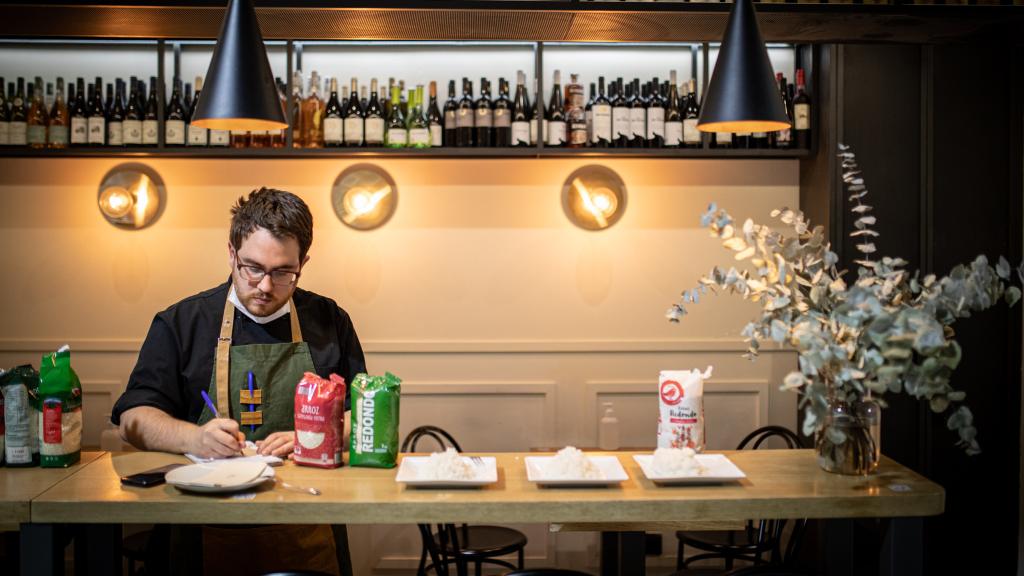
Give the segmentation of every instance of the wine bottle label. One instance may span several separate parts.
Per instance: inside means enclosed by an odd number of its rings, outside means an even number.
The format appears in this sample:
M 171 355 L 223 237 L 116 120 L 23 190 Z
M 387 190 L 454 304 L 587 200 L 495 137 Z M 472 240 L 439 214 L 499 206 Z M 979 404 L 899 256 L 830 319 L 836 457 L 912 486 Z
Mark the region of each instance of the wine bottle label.
M 124 144 L 137 145 L 141 145 L 143 142 L 143 129 L 142 122 L 138 120 L 124 120 L 122 124 L 122 136 Z
M 765 132 L 757 132 L 752 134 L 752 137 L 755 138 L 762 139 L 766 139 L 767 137 L 767 133 Z
M 46 143 L 46 125 L 32 125 L 27 127 L 26 139 L 28 144 L 39 144 L 41 145 Z
M 343 125 L 344 127 L 344 142 L 352 144 L 359 144 L 363 142 L 364 136 L 364 119 L 357 116 L 351 116 L 344 119 Z M 379 135 L 378 142 L 382 139 L 382 135 Z
M 0 145 L 10 145 L 10 127 L 9 122 L 5 121 L 0 121 Z
M 208 138 L 208 129 L 198 127 L 191 124 L 187 128 L 187 145 L 192 146 L 206 146 Z
M 530 141 L 530 123 L 526 121 L 518 121 L 512 123 L 511 146 L 529 145 Z
M 470 128 L 474 127 L 474 115 L 472 109 L 463 108 L 457 109 L 456 120 L 456 128 Z
M 441 147 L 443 144 L 443 125 L 435 123 L 430 125 L 431 147 Z
M 343 142 L 343 119 L 339 117 L 328 117 L 323 120 L 324 142 L 336 144 Z
M 657 136 L 664 136 L 664 109 L 656 106 L 647 110 L 647 131 L 646 136 L 649 140 L 653 139 Z
M 398 145 L 403 146 L 408 143 L 408 135 L 406 129 L 394 128 L 390 128 L 387 132 L 387 141 L 388 145 Z
M 408 131 L 408 143 L 413 146 L 429 146 L 431 139 L 430 130 L 427 128 L 414 128 Z
M 70 122 L 71 128 L 70 140 L 72 144 L 86 144 L 88 141 L 88 131 L 87 122 L 84 117 L 73 117 Z M 14 143 L 12 138 L 12 144 Z
M 545 132 L 548 146 L 560 146 L 564 144 L 566 140 L 566 124 L 562 121 L 549 121 Z
M 105 143 L 105 118 L 94 116 L 87 119 L 88 139 L 88 143 L 102 145 Z
M 678 146 L 683 142 L 684 134 L 684 123 L 679 121 L 667 121 L 665 124 L 665 144 L 668 146 Z
M 367 144 L 381 144 L 384 142 L 385 128 L 385 122 L 383 118 L 365 118 L 365 140 Z
M 792 134 L 791 129 L 785 129 L 776 132 L 776 142 L 782 144 L 790 142 L 792 138 Z
M 123 133 L 123 121 L 111 121 L 107 126 L 107 143 L 111 146 L 120 146 L 124 144 Z
M 511 115 L 508 110 L 499 108 L 493 111 L 493 125 L 497 128 L 506 128 L 511 126 Z
M 613 138 L 617 139 L 624 136 L 628 139 L 631 135 L 630 120 L 630 109 L 626 107 L 614 107 L 612 110 L 612 128 Z
M 493 117 L 493 111 L 488 108 L 481 108 L 475 111 L 475 126 L 479 128 L 488 128 L 494 126 Z
M 725 144 L 731 144 L 733 139 L 732 137 L 732 133 L 728 132 L 716 132 L 715 135 L 716 139 L 716 143 L 720 145 Z
M 444 113 L 444 127 L 447 129 L 454 129 L 457 125 L 456 114 L 456 110 L 446 110 Z
M 210 130 L 209 135 L 209 142 L 210 146 L 228 146 L 230 143 L 230 132 L 225 130 Z
M 538 123 L 536 118 L 534 118 L 529 121 L 530 145 L 536 145 L 538 137 Z
M 683 121 L 683 141 L 687 144 L 697 144 L 701 143 L 701 134 L 697 127 L 698 119 L 696 118 L 688 118 Z
M 48 136 L 49 142 L 53 144 L 66 145 L 68 144 L 69 134 L 68 126 L 64 125 L 52 125 L 49 127 Z
M 609 143 L 612 139 L 612 106 L 605 104 L 592 106 L 592 142 L 596 143 L 603 140 Z
M 27 122 L 10 122 L 9 134 L 10 145 L 27 145 Z
M 796 130 L 810 130 L 810 104 L 796 104 L 794 107 L 794 121 Z
M 143 120 L 143 144 L 150 145 L 156 145 L 158 142 L 158 124 L 157 120 Z
M 646 133 L 646 110 L 642 108 L 630 108 L 630 139 L 644 138 Z
M 570 144 L 580 146 L 585 146 L 588 140 L 588 136 L 585 121 L 570 121 L 567 126 L 568 140 Z
M 165 124 L 165 143 L 168 145 L 185 145 L 185 124 L 183 120 L 167 120 Z
M 593 121 L 592 110 L 586 110 L 585 112 L 586 138 L 587 142 L 591 142 L 595 141 L 593 134 Z

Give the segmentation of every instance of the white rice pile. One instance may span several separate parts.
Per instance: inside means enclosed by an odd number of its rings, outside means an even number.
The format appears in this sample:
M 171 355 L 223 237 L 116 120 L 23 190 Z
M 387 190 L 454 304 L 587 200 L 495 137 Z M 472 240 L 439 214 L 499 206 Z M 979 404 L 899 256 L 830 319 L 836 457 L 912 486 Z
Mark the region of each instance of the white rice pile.
M 580 450 L 572 446 L 568 446 L 559 451 L 545 466 L 545 474 L 552 479 L 603 479 L 605 474 Z
M 705 467 L 699 463 L 696 457 L 696 452 L 690 448 L 657 448 L 653 456 L 653 471 L 662 476 L 694 476 L 705 473 Z
M 475 469 L 471 464 L 461 457 L 454 448 L 448 447 L 445 452 L 431 454 L 419 468 L 416 475 L 421 479 L 434 480 L 469 480 L 476 477 Z

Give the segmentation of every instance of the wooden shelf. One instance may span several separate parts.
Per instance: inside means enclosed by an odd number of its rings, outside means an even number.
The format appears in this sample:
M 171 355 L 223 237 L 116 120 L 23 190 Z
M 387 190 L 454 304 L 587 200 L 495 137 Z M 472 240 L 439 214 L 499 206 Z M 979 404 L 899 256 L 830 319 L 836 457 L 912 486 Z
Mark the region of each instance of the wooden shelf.
M 421 149 L 353 148 L 288 149 L 282 148 L 189 148 L 185 147 L 163 148 L 108 148 L 85 147 L 81 148 L 53 149 L 0 148 L 0 157 L 35 158 L 223 158 L 298 159 L 321 158 L 391 158 L 472 159 L 571 158 L 575 157 L 596 158 L 723 159 L 774 159 L 801 158 L 809 155 L 809 151 L 798 149 L 662 149 L 526 148 L 435 148 Z
M 584 2 L 547 0 L 269 0 L 259 2 L 257 11 L 264 37 L 269 40 L 390 40 L 594 42 L 718 42 L 722 37 L 731 5 L 727 3 L 659 2 Z M 902 5 L 758 3 L 759 20 L 765 41 L 801 43 L 854 42 L 937 43 L 976 40 L 1012 40 L 1024 26 L 1024 10 L 1019 6 Z M 153 0 L 143 3 L 114 0 L 103 2 L 44 0 L 0 5 L 0 38 L 211 39 L 217 37 L 226 1 L 194 0 L 183 2 Z

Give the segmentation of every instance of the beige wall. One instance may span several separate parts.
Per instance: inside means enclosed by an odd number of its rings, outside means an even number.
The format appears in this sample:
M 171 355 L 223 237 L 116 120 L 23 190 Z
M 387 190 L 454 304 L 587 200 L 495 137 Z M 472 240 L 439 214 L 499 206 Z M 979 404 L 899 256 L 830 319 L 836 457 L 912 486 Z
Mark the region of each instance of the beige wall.
M 771 208 L 798 204 L 798 163 L 794 160 L 739 161 L 625 160 L 604 163 L 620 174 L 630 190 L 627 211 L 616 227 L 598 234 L 577 229 L 563 217 L 559 195 L 563 178 L 588 160 L 382 160 L 400 189 L 397 214 L 383 229 L 362 234 L 344 227 L 331 211 L 329 188 L 338 173 L 353 162 L 341 160 L 146 160 L 165 180 L 169 194 L 162 218 L 145 231 L 125 232 L 106 224 L 96 206 L 97 187 L 104 174 L 122 161 L 113 159 L 0 159 L 0 267 L 4 276 L 0 313 L 0 366 L 39 361 L 40 354 L 68 341 L 87 392 L 87 442 L 95 443 L 111 402 L 124 386 L 153 314 L 177 300 L 223 281 L 228 275 L 226 244 L 231 201 L 254 187 L 266 184 L 296 192 L 310 204 L 316 224 L 312 258 L 300 282 L 303 287 L 335 298 L 352 315 L 373 372 L 392 371 L 406 379 L 402 430 L 427 422 L 447 427 L 471 450 L 524 450 L 538 446 L 595 445 L 600 403 L 612 400 L 621 421 L 623 445 L 653 446 L 657 405 L 654 394 L 658 369 L 716 366 L 706 394 L 709 446 L 729 448 L 750 428 L 770 422 L 795 425 L 795 397 L 777 391 L 782 375 L 796 363 L 791 353 L 769 352 L 754 364 L 740 358 L 743 347 L 737 333 L 756 310 L 732 297 L 712 297 L 698 305 L 678 326 L 665 321 L 664 312 L 680 290 L 691 286 L 712 264 L 729 262 L 729 255 L 699 227 L 699 215 L 712 200 L 741 218 L 767 219 Z M 363 569 L 408 567 L 414 560 L 413 532 L 377 527 L 356 531 Z M 558 561 L 585 567 L 594 543 L 586 538 L 559 535 Z M 529 556 L 539 562 L 553 563 L 556 538 L 533 526 Z

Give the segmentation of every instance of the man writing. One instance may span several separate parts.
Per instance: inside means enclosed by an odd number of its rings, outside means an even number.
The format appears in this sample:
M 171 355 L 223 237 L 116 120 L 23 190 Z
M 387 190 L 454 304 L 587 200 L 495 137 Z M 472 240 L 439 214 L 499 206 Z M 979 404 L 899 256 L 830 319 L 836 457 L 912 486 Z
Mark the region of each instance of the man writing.
M 294 388 L 306 371 L 325 377 L 334 372 L 349 381 L 366 367 L 362 350 L 349 316 L 331 300 L 297 287 L 312 241 L 312 216 L 304 201 L 289 192 L 262 188 L 239 200 L 233 208 L 228 253 L 231 277 L 225 284 L 184 299 L 155 316 L 126 389 L 113 408 L 112 421 L 119 426 L 122 437 L 136 448 L 220 458 L 238 454 L 247 439 L 256 442 L 259 453 L 285 457 L 292 452 L 294 437 Z M 282 527 L 275 527 L 272 547 L 276 561 L 285 561 L 281 553 Z M 246 549 L 258 550 L 249 533 Z M 203 399 L 203 391 L 214 402 L 216 411 Z M 299 533 L 308 542 L 309 526 Z M 250 384 L 261 393 L 247 395 Z M 207 572 L 212 567 L 207 554 Z M 213 531 L 207 529 L 206 543 Z

